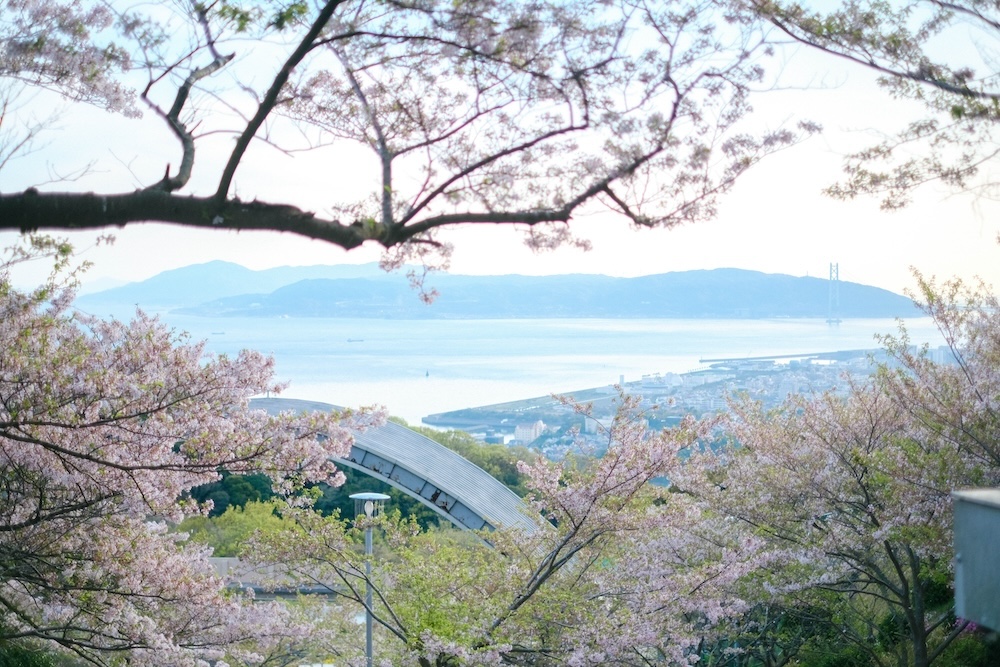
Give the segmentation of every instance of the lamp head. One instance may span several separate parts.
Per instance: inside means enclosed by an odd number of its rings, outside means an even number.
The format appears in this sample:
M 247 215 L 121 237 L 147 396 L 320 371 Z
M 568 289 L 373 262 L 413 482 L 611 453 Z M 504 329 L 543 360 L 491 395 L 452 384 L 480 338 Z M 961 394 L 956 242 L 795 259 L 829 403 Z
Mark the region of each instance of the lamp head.
M 350 495 L 349 497 L 355 501 L 355 515 L 359 518 L 364 517 L 370 520 L 376 518 L 382 514 L 384 509 L 384 502 L 390 499 L 389 495 L 373 492 L 364 492 Z

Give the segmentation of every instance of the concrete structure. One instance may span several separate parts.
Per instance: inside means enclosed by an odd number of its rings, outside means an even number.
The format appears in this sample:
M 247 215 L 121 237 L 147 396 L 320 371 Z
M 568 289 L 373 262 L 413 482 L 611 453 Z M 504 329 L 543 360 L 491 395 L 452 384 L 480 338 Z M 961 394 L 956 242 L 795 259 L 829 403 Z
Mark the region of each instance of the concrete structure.
M 530 533 L 540 529 L 521 499 L 503 484 L 469 461 L 430 439 L 395 423 L 387 423 L 383 426 L 359 433 L 348 457 L 337 461 L 387 483 L 416 499 L 459 527 L 472 530 L 494 529 L 501 526 L 519 528 Z M 265 410 L 272 414 L 284 411 L 329 411 L 339 409 L 331 404 L 296 399 L 262 398 L 251 400 L 251 407 Z
M 1000 579 L 997 575 L 998 557 L 1000 553 L 1000 489 L 987 488 L 966 490 L 953 492 L 954 507 L 955 581 L 955 612 L 957 616 L 993 630 L 1000 630 Z
M 331 593 L 332 587 L 323 585 L 292 585 L 290 579 L 277 566 L 249 566 L 236 557 L 209 557 L 209 561 L 219 576 L 237 588 L 253 590 L 256 600 L 272 600 L 276 598 L 294 598 L 301 594 L 314 595 L 327 595 Z

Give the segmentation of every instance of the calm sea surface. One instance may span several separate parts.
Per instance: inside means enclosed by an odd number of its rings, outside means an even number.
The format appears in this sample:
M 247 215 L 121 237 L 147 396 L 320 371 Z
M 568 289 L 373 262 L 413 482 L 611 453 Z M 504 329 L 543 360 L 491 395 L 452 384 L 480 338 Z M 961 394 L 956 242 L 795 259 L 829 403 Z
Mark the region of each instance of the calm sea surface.
M 586 319 L 411 321 L 311 318 L 205 318 L 169 315 L 160 316 L 169 326 L 190 332 L 195 339 L 207 339 L 210 351 L 232 353 L 248 347 L 274 355 L 279 378 L 292 383 L 282 396 L 324 401 L 349 406 L 380 404 L 414 424 L 433 413 L 602 386 L 623 380 L 639 380 L 643 374 L 690 371 L 705 367 L 699 359 L 806 353 L 879 347 L 873 336 L 897 331 L 897 322 L 889 319 L 848 319 L 834 327 L 819 319 L 731 320 L 658 320 Z M 914 343 L 942 343 L 929 318 L 906 322 Z

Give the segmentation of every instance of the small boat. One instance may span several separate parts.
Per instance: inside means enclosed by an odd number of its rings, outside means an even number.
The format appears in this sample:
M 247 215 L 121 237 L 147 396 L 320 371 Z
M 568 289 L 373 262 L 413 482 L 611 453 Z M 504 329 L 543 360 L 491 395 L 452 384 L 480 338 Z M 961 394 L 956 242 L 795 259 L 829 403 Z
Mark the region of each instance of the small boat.
M 362 339 L 348 338 L 347 341 L 348 343 L 363 342 L 364 342 L 364 339 Z

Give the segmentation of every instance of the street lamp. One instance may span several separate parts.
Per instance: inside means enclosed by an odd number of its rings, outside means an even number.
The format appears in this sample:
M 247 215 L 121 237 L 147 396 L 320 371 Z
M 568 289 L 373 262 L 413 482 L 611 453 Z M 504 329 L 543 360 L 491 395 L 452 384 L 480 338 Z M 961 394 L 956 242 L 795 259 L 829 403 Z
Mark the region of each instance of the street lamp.
M 373 591 L 371 581 L 371 567 L 373 548 L 373 521 L 383 513 L 384 502 L 390 498 L 387 494 L 371 492 L 363 492 L 348 496 L 355 501 L 355 518 L 364 516 L 365 534 L 366 578 L 365 618 L 366 628 L 366 667 L 373 667 L 373 618 L 372 614 L 373 598 Z

